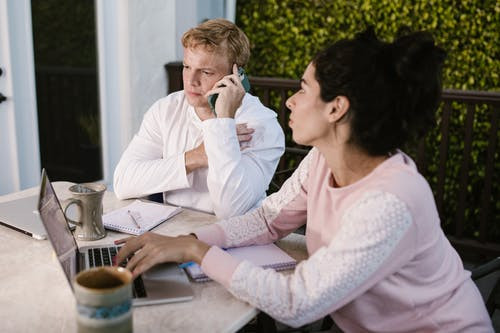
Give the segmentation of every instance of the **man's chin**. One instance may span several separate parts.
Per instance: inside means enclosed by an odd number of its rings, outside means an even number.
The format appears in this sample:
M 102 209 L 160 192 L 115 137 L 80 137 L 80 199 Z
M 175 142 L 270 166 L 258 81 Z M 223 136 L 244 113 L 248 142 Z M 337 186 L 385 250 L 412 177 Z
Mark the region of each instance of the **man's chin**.
M 204 108 L 209 107 L 207 100 L 204 96 L 198 97 L 192 97 L 186 94 L 186 97 L 189 105 L 190 105 L 193 107 L 200 107 Z

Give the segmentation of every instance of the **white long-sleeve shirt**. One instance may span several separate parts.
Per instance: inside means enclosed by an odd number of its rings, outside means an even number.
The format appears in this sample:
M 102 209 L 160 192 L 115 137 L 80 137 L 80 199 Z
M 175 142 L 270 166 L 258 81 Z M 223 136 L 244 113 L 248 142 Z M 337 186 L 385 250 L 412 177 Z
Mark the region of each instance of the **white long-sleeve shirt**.
M 217 118 L 201 121 L 193 107 L 189 105 L 183 90 L 171 94 L 155 102 L 145 115 L 140 128 L 123 154 L 115 170 L 114 177 L 114 191 L 119 199 L 144 196 L 155 193 L 163 192 L 164 201 L 170 204 L 214 213 L 221 218 L 243 214 L 250 209 L 259 205 L 265 194 L 284 149 L 284 134 L 276 118 L 275 112 L 267 108 L 254 96 L 246 94 L 233 119 L 229 118 Z M 208 160 L 208 168 L 200 168 L 186 174 L 184 153 L 199 146 L 203 141 Z M 248 145 L 242 151 L 236 133 L 236 124 L 247 123 L 248 127 L 255 130 Z
M 299 326 L 330 314 L 338 326 L 345 332 L 493 332 L 490 320 L 480 294 L 442 230 L 431 190 L 424 178 L 419 174 L 412 160 L 402 152 L 397 153 L 375 168 L 370 174 L 353 184 L 338 188 L 332 186 L 332 173 L 322 155 L 313 148 L 280 190 L 264 200 L 262 206 L 242 216 L 232 218 L 194 231 L 199 239 L 213 245 L 204 257 L 201 267 L 208 276 L 224 285 L 235 296 L 259 308 L 278 320 L 293 326 Z M 306 241 L 309 257 L 298 265 L 293 273 L 286 275 L 256 266 L 247 261 L 241 261 L 219 248 L 270 243 L 285 236 L 306 222 Z

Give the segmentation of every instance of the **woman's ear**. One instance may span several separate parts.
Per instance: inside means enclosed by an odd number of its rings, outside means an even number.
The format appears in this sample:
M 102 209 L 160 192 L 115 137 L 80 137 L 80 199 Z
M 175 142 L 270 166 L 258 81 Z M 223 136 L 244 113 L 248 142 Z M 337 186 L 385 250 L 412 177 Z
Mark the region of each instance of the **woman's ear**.
M 337 96 L 334 100 L 329 103 L 330 105 L 329 107 L 330 111 L 328 117 L 329 119 L 332 123 L 340 121 L 348 111 L 350 104 L 348 99 L 344 96 Z

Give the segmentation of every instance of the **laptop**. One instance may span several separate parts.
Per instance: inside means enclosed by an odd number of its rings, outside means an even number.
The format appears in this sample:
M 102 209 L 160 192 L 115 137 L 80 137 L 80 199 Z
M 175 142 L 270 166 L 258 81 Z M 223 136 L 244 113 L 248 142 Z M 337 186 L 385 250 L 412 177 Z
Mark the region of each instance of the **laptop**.
M 72 282 L 75 275 L 82 270 L 105 265 L 112 265 L 112 258 L 120 249 L 113 244 L 105 245 L 89 246 L 78 248 L 76 241 L 70 229 L 55 192 L 50 182 L 46 172 L 42 169 L 42 178 L 38 203 L 38 209 L 49 239 L 70 285 L 73 289 Z M 175 264 L 170 263 L 155 266 L 135 279 L 133 285 L 133 305 L 135 306 L 187 301 L 192 300 L 194 295 L 189 281 L 184 271 Z
M 0 225 L 2 225 L 23 233 L 34 238 L 39 240 L 46 239 L 47 234 L 44 226 L 41 220 L 37 209 L 38 195 L 31 196 L 0 203 Z

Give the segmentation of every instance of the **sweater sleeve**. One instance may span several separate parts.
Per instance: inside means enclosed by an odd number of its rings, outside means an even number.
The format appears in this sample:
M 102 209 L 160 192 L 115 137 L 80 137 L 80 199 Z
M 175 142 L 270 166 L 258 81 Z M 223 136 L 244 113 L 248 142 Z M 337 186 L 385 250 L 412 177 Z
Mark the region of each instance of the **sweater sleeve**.
M 393 195 L 385 192 L 374 191 L 367 193 L 347 210 L 342 219 L 342 225 L 336 237 L 326 246 L 319 249 L 308 259 L 300 263 L 291 275 L 282 274 L 271 269 L 264 269 L 245 261 L 237 263 L 234 258 L 222 261 L 228 254 L 217 248 L 212 247 L 202 262 L 202 268 L 208 276 L 226 286 L 232 294 L 267 313 L 277 320 L 296 327 L 318 319 L 333 312 L 354 299 L 406 263 L 415 251 L 412 246 L 398 246 L 396 256 L 391 255 L 398 244 L 407 243 L 403 238 L 408 234 L 410 238 L 415 233 L 407 232 L 413 224 L 410 213 L 405 203 Z
M 160 111 L 160 103 L 156 102 L 148 111 L 145 115 L 139 131 L 134 137 L 120 159 L 115 169 L 114 176 L 114 192 L 119 199 L 124 199 L 143 196 L 155 193 L 162 192 L 190 187 L 190 180 L 185 171 L 185 162 L 184 153 L 177 153 L 164 157 L 163 150 L 162 132 L 160 126 L 160 120 L 157 119 Z
M 195 233 L 199 239 L 211 245 L 215 245 L 226 248 L 230 247 L 243 246 L 255 244 L 267 244 L 275 241 L 285 236 L 299 227 L 305 224 L 307 212 L 307 183 L 309 167 L 312 159 L 316 154 L 316 150 L 312 149 L 309 153 L 301 162 L 298 167 L 292 175 L 283 185 L 279 191 L 271 195 L 265 199 L 260 207 L 253 210 L 244 215 L 230 218 L 208 226 L 197 229 Z

